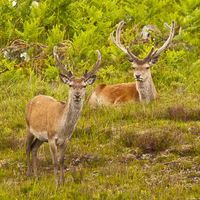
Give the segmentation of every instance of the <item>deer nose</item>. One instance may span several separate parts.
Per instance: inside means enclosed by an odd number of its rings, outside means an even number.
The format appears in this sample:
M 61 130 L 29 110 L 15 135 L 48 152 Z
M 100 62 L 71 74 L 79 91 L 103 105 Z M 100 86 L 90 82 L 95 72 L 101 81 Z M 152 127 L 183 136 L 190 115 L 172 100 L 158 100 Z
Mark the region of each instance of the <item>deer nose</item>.
M 75 94 L 76 99 L 79 99 L 80 98 L 80 94 Z
M 136 74 L 135 77 L 137 79 L 138 79 L 142 76 L 140 74 Z

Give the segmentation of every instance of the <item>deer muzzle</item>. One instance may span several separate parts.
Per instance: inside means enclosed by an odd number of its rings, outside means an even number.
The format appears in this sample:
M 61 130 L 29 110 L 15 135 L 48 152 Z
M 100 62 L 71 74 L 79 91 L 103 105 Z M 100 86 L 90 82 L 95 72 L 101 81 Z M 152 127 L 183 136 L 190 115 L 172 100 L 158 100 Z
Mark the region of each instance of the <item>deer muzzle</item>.
M 143 77 L 142 79 L 141 74 L 135 74 L 135 80 L 138 81 L 143 81 Z
M 80 101 L 81 99 L 81 95 L 77 93 L 77 94 L 74 95 L 74 100 L 76 101 Z

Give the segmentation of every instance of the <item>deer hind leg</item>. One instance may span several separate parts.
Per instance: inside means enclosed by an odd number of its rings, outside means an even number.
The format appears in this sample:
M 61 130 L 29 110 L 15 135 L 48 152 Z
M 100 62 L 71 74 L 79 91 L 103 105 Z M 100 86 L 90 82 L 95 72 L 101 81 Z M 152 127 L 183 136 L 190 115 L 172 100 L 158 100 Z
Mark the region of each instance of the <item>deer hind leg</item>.
M 60 181 L 61 185 L 64 185 L 64 162 L 65 150 L 67 146 L 67 143 L 60 146 Z
M 27 135 L 26 140 L 26 149 L 27 163 L 28 167 L 27 172 L 28 177 L 30 177 L 31 170 L 30 167 L 30 152 L 32 143 L 34 139 L 33 133 L 32 135 L 27 125 L 26 127 L 26 131 Z
M 51 140 L 53 141 L 49 141 L 51 155 L 52 155 L 53 162 L 54 174 L 54 185 L 58 186 L 56 185 L 58 185 L 57 178 L 57 167 L 58 163 L 57 154 L 57 147 L 55 143 L 55 140 Z
M 37 176 L 38 178 L 37 163 L 37 151 L 39 147 L 43 144 L 43 141 L 40 141 L 40 140 L 36 138 L 32 145 L 31 146 L 31 151 L 33 163 L 33 166 L 34 176 Z
M 125 94 L 121 96 L 116 99 L 113 104 L 115 106 L 121 105 L 127 101 L 126 96 L 126 94 Z

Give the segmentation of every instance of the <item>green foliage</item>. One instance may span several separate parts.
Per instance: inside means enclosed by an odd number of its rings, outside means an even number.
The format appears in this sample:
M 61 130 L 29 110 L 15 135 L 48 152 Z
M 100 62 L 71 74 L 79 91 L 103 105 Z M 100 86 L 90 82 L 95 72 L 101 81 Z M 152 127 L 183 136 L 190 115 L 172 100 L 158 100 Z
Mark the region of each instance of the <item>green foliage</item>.
M 39 27 L 38 28 L 38 23 L 37 19 L 34 18 L 33 20 L 30 20 L 30 22 L 26 21 L 23 23 L 23 28 L 24 32 L 18 31 L 16 28 L 16 32 L 20 37 L 20 38 L 28 42 L 35 42 L 33 41 L 37 42 L 39 36 L 42 34 L 43 28 Z
M 44 74 L 46 79 L 48 80 L 46 81 L 51 81 L 49 82 L 55 81 L 58 76 L 58 71 L 56 67 L 51 65 L 47 60 L 45 63 L 46 66 L 48 66 L 47 70 L 46 68 Z
M 65 31 L 61 31 L 60 28 L 60 26 L 59 25 L 55 25 L 57 26 L 53 27 L 51 31 L 49 32 L 47 42 L 48 45 L 50 50 L 52 51 L 53 47 L 54 45 L 55 47 L 55 44 L 62 42 L 62 41 L 64 34 Z
M 12 7 L 12 1 L 0 0 L 0 54 L 0 103 L 0 199 L 163 199 L 196 199 L 200 197 L 199 179 L 200 147 L 199 139 L 200 127 L 200 80 L 200 54 L 199 49 L 200 45 L 200 5 L 199 0 L 181 0 L 177 1 L 163 0 L 150 0 L 146 1 L 120 0 L 109 1 L 93 0 L 63 0 L 57 1 L 53 0 L 39 1 L 39 6 L 32 6 L 32 0 L 17 0 L 17 7 Z M 162 23 L 167 22 L 170 26 L 171 20 L 175 20 L 175 37 L 167 50 L 161 53 L 158 63 L 150 67 L 152 75 L 160 99 L 147 105 L 135 103 L 127 104 L 121 107 L 105 107 L 90 108 L 84 103 L 82 112 L 74 132 L 69 141 L 65 154 L 65 186 L 54 188 L 53 183 L 53 166 L 48 144 L 41 145 L 38 154 L 39 181 L 32 177 L 28 180 L 26 173 L 27 169 L 25 147 L 25 120 L 24 113 L 26 104 L 29 99 L 37 95 L 49 95 L 60 101 L 67 101 L 69 87 L 60 82 L 52 51 L 54 46 L 58 44 L 58 54 L 63 65 L 73 72 L 74 76 L 81 76 L 86 69 L 90 70 L 95 63 L 97 58 L 95 51 L 99 49 L 102 59 L 95 84 L 102 82 L 109 85 L 134 81 L 130 63 L 126 59 L 124 53 L 111 42 L 110 33 L 115 33 L 118 24 L 122 19 L 127 23 L 122 27 L 121 42 L 125 47 L 129 46 L 131 51 L 140 58 L 144 58 L 153 45 L 162 46 L 168 36 L 169 31 Z M 3 58 L 4 49 L 17 39 L 22 39 L 28 44 L 38 42 L 48 47 L 42 49 L 43 53 L 33 58 L 34 48 L 30 47 L 28 54 L 30 60 L 22 63 L 16 59 L 12 61 Z M 143 25 L 152 24 L 159 30 L 154 34 L 156 42 L 142 43 L 140 33 Z M 91 90 L 95 87 L 89 85 L 86 90 L 86 98 Z M 65 43 L 65 49 L 60 47 Z
M 113 74 L 116 74 L 116 70 L 115 70 L 113 65 L 109 66 L 105 67 L 107 68 L 101 68 L 100 71 L 100 75 L 101 73 L 100 77 L 102 78 L 102 82 L 108 82 L 109 79 L 112 78 Z
M 22 68 L 20 68 L 16 70 L 14 67 L 15 62 L 13 62 L 11 63 L 6 60 L 1 60 L 0 65 L 0 69 L 6 69 L 4 73 L 2 73 L 0 81 L 1 83 L 8 82 L 16 82 L 21 80 L 25 77 L 24 76 Z

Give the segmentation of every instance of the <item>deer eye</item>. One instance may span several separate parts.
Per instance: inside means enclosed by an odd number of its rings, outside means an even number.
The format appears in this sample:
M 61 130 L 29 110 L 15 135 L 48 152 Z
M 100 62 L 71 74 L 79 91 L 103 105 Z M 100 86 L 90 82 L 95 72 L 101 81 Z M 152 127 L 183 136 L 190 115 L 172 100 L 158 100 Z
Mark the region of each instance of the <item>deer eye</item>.
M 74 86 L 73 85 L 69 85 L 70 88 L 74 88 Z
M 149 67 L 145 68 L 147 69 L 151 68 Z
M 135 67 L 132 67 L 133 70 L 135 70 Z

